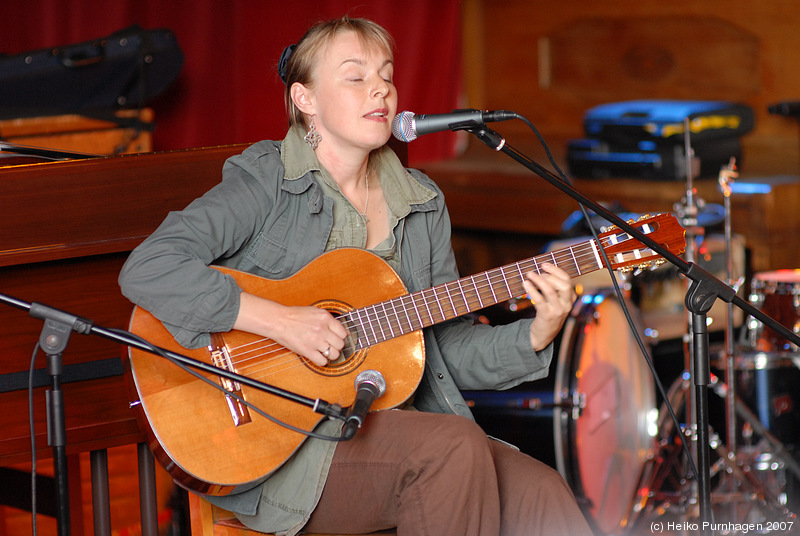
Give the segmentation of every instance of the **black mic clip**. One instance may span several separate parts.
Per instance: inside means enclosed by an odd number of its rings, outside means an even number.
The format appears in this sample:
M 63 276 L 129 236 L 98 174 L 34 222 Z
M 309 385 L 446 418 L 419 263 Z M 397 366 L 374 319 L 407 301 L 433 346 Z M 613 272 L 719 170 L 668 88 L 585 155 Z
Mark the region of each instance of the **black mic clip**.
M 469 127 L 464 128 L 461 130 L 465 130 L 473 134 L 489 147 L 499 152 L 505 145 L 506 140 L 500 134 L 484 125 L 476 125 L 474 124 Z
M 471 119 L 471 120 L 464 121 L 450 124 L 449 130 L 453 131 L 457 131 L 464 130 L 471 132 L 476 129 L 486 125 L 480 121 Z M 459 111 L 465 111 L 463 110 L 456 110 Z

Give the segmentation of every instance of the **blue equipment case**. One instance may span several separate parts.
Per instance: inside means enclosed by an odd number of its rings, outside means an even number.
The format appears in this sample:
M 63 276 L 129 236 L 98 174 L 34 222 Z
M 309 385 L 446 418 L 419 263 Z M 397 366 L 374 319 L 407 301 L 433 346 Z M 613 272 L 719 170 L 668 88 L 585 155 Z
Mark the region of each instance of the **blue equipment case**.
M 568 163 L 571 174 L 577 177 L 597 178 L 608 177 L 633 177 L 656 180 L 683 180 L 685 176 L 685 126 L 688 118 L 691 145 L 699 165 L 699 177 L 716 176 L 721 166 L 726 165 L 732 157 L 741 160 L 740 137 L 754 127 L 754 113 L 747 105 L 721 101 L 638 100 L 600 105 L 587 111 L 584 117 L 584 128 L 587 138 L 570 141 L 568 145 Z

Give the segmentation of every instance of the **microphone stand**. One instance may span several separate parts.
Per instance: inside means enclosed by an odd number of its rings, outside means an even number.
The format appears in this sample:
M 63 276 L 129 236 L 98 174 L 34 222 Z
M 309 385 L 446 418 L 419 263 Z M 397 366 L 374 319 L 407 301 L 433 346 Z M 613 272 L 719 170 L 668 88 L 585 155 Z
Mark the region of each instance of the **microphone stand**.
M 710 382 L 710 365 L 707 315 L 717 298 L 736 305 L 796 344 L 800 344 L 800 337 L 736 295 L 735 290 L 694 263 L 687 262 L 671 252 L 601 205 L 590 199 L 548 170 L 507 144 L 504 138 L 484 125 L 468 121 L 451 125 L 451 130 L 465 130 L 472 133 L 488 146 L 496 151 L 501 151 L 566 194 L 626 232 L 673 264 L 686 277 L 692 281 L 685 298 L 685 304 L 692 317 L 691 322 L 694 369 L 693 379 L 696 397 L 695 417 L 697 428 L 698 501 L 700 521 L 707 528 L 712 520 L 710 480 L 710 452 L 709 429 L 708 388 Z
M 92 334 L 163 357 L 169 358 L 187 366 L 228 379 L 311 408 L 315 412 L 333 418 L 346 419 L 346 413 L 339 404 L 334 404 L 318 399 L 313 399 L 300 395 L 162 348 L 151 345 L 127 331 L 96 326 L 88 319 L 36 302 L 29 303 L 0 293 L 0 302 L 29 312 L 30 316 L 45 321 L 38 341 L 47 357 L 47 367 L 52 383 L 52 388 L 46 392 L 47 414 L 47 431 L 48 443 L 53 449 L 56 492 L 57 527 L 59 536 L 68 536 L 70 532 L 69 491 L 66 457 L 66 426 L 64 410 L 64 396 L 61 387 L 61 374 L 63 370 L 62 352 L 66 349 L 72 331 L 86 335 Z

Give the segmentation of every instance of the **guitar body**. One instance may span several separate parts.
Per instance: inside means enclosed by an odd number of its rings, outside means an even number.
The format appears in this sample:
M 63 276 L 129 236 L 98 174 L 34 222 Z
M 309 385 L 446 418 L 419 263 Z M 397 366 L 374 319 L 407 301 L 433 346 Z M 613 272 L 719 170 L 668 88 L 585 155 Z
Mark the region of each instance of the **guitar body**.
M 243 419 L 231 408 L 238 406 L 222 392 L 160 357 L 132 348 L 129 352 L 129 373 L 138 403 L 138 419 L 156 457 L 178 483 L 191 490 L 209 494 L 223 495 L 255 487 L 291 456 L 305 440 L 305 436 L 274 423 L 252 411 Z M 366 348 L 355 349 L 346 357 L 326 367 L 320 367 L 267 339 L 235 330 L 214 336 L 220 345 L 232 352 L 235 372 L 309 398 L 350 406 L 355 398 L 354 379 L 360 371 L 371 369 L 381 372 L 387 383 L 386 393 L 372 405 L 373 411 L 395 407 L 410 398 L 421 380 L 425 361 L 422 331 L 414 331 Z M 276 281 L 225 268 L 217 268 L 233 277 L 244 291 L 287 305 L 316 305 L 337 314 L 406 294 L 404 285 L 392 268 L 377 256 L 359 249 L 340 249 L 326 253 L 288 279 Z M 306 406 L 241 385 L 241 393 L 247 401 L 279 420 L 310 431 L 323 417 Z M 130 330 L 157 346 L 208 363 L 213 363 L 212 352 L 207 349 L 188 350 L 178 345 L 161 323 L 147 311 L 136 307 L 130 322 Z

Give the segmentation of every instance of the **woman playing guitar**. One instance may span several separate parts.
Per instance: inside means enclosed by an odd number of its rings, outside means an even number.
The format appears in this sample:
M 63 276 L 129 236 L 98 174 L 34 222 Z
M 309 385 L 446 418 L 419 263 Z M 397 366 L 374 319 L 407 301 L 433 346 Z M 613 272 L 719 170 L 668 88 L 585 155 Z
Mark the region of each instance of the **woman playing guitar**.
M 212 346 L 212 335 L 240 331 L 269 339 L 292 354 L 292 364 L 325 381 L 346 375 L 349 391 L 360 361 L 347 368 L 354 356 L 377 351 L 382 345 L 354 352 L 347 345 L 355 330 L 315 298 L 338 285 L 378 289 L 383 286 L 354 255 L 352 266 L 330 266 L 324 254 L 346 248 L 366 249 L 390 266 L 411 293 L 458 279 L 450 237 L 450 223 L 442 192 L 432 180 L 417 170 L 405 170 L 387 144 L 397 107 L 391 36 L 371 21 L 346 17 L 316 25 L 282 56 L 280 74 L 285 83 L 290 127 L 284 141 L 261 141 L 226 162 L 221 183 L 180 212 L 170 214 L 156 232 L 132 253 L 120 276 L 121 289 L 130 300 L 157 318 L 180 345 L 188 349 Z M 301 530 L 356 533 L 397 527 L 399 535 L 587 535 L 591 533 L 567 485 L 556 471 L 507 445 L 488 438 L 474 422 L 459 389 L 501 389 L 546 376 L 553 352 L 552 341 L 567 317 L 576 298 L 569 274 L 549 263 L 520 276 L 524 290 L 536 305 L 536 317 L 505 326 L 474 325 L 464 318 L 453 318 L 417 331 L 425 348 L 385 357 L 382 364 L 388 393 L 404 381 L 412 387 L 395 405 L 398 409 L 370 413 L 356 437 L 349 441 L 302 440 L 254 485 L 228 488 L 209 484 L 209 499 L 235 512 L 245 524 L 257 530 L 294 534 Z M 202 464 L 248 466 L 283 441 L 278 434 L 265 434 L 254 442 L 223 441 L 227 432 L 209 432 L 209 443 L 221 453 Z M 275 281 L 285 281 L 301 271 L 314 273 L 282 300 L 246 287 L 228 271 L 209 268 L 214 264 Z M 211 398 L 182 420 L 195 427 L 205 425 L 204 411 L 218 400 Z M 325 419 L 314 426 L 319 435 L 336 436 L 343 423 Z M 420 363 L 418 378 L 402 378 L 408 361 Z M 251 423 L 230 424 L 246 433 L 261 417 L 253 415 Z M 450 296 L 443 307 L 457 310 L 458 296 Z M 311 296 L 306 304 L 296 295 Z

